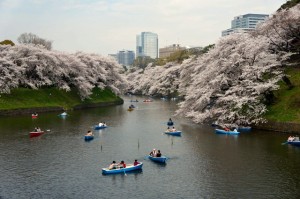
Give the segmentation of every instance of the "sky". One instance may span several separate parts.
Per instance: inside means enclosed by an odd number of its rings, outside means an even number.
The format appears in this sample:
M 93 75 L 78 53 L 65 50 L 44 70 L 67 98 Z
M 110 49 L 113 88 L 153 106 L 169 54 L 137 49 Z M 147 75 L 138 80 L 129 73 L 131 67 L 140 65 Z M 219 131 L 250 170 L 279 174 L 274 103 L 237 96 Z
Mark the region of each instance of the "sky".
M 184 46 L 205 46 L 217 42 L 221 35 L 221 31 L 230 28 L 231 22 L 235 16 L 251 13 L 260 14 L 273 14 L 287 0 L 0 0 L 0 41 L 7 39 L 11 40 L 17 44 L 17 37 L 23 33 L 32 33 L 37 35 L 42 38 L 53 41 L 53 49 L 72 53 L 79 51 L 90 53 L 95 53 L 104 55 L 113 54 L 120 50 L 135 50 L 136 40 L 136 35 L 142 32 L 153 32 L 158 34 L 159 48 L 161 48 L 175 43 Z

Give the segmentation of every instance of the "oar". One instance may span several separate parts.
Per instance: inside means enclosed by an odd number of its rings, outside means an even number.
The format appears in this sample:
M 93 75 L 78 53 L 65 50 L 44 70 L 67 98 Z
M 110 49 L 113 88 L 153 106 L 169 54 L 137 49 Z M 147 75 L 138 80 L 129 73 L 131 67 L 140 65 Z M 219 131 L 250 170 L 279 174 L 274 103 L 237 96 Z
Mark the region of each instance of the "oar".
M 124 169 L 124 175 L 127 176 L 127 175 Z
M 288 141 L 285 142 L 280 145 L 282 145 L 288 144 Z

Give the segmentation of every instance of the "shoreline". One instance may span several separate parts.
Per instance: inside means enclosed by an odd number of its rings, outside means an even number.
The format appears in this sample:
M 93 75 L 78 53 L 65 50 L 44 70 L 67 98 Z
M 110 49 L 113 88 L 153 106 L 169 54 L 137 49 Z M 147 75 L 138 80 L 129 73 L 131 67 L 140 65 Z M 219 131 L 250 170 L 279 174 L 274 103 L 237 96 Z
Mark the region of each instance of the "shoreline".
M 256 125 L 253 126 L 254 129 L 265 130 L 269 131 L 273 131 L 283 133 L 287 133 L 300 134 L 300 125 L 299 123 L 287 122 L 282 122 L 270 121 L 266 121 L 268 122 Z
M 0 110 L 0 116 L 5 116 L 22 115 L 35 113 L 50 112 L 60 111 L 73 110 L 85 109 L 90 108 L 103 107 L 116 105 L 120 105 L 124 103 L 124 100 L 122 99 L 120 100 L 119 100 L 108 102 L 91 103 L 85 104 L 80 104 L 73 107 L 69 109 L 65 109 L 64 107 L 54 106 L 56 107 L 38 107 L 26 108 L 12 109 Z

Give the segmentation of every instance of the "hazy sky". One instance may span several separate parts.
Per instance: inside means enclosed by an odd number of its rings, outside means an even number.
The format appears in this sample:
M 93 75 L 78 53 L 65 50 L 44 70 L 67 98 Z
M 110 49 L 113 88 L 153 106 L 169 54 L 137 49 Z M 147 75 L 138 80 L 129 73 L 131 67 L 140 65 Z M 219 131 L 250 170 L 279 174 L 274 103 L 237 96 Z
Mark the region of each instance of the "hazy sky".
M 9 39 L 17 43 L 17 37 L 24 32 L 33 33 L 43 38 L 53 41 L 53 48 L 57 50 L 71 52 L 81 51 L 99 53 L 104 55 L 115 53 L 119 50 L 125 49 L 130 50 L 135 50 L 136 35 L 142 32 L 148 31 L 157 33 L 159 38 L 159 47 L 163 47 L 174 43 L 178 43 L 184 46 L 204 46 L 216 42 L 220 37 L 221 31 L 230 27 L 231 21 L 234 16 L 251 13 L 266 14 L 272 14 L 287 0 L 0 0 L 0 40 Z

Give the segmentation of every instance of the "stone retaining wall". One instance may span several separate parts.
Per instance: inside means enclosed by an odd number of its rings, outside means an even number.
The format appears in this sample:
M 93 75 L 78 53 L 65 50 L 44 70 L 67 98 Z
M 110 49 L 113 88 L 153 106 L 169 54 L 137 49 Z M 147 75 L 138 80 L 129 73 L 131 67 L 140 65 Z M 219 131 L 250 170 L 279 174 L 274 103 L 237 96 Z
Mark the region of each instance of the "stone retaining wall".
M 261 124 L 254 126 L 253 127 L 253 128 L 258 129 L 274 131 L 290 133 L 293 133 L 300 134 L 300 124 L 296 123 L 284 122 L 280 122 L 268 121 L 267 123 Z

